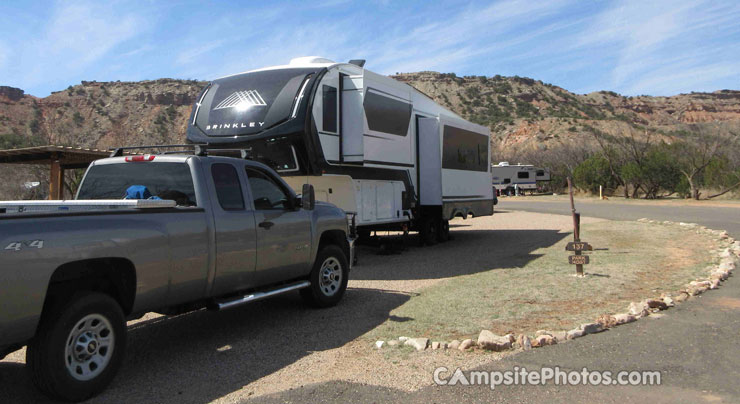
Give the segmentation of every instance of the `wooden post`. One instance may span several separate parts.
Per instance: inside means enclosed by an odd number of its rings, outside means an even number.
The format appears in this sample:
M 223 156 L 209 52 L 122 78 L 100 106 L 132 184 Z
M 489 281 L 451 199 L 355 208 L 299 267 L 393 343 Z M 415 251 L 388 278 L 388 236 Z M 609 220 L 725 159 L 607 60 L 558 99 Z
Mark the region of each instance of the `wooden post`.
M 574 200 L 572 183 L 570 177 L 567 177 L 567 181 L 568 185 L 570 201 L 572 216 L 573 216 L 574 232 L 575 241 L 578 241 L 577 228 L 578 226 L 576 220 L 576 211 L 574 205 Z
M 64 171 L 59 162 L 56 158 L 52 158 L 51 162 L 49 184 L 49 200 L 59 200 L 63 199 L 63 191 Z
M 572 183 L 570 177 L 567 178 L 570 199 L 571 209 L 573 219 L 574 231 L 574 242 L 580 242 L 580 214 L 576 212 L 574 204 L 574 200 Z M 576 264 L 577 276 L 583 276 L 583 264 Z M 576 250 L 574 255 L 581 255 L 581 251 Z

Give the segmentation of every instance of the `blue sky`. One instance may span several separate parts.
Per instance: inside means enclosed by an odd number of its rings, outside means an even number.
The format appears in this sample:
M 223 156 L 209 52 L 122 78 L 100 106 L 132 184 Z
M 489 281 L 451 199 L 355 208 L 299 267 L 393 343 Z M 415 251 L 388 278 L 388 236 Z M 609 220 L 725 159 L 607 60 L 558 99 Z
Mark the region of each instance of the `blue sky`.
M 604 1 L 573 0 L 431 1 L 368 1 L 321 0 L 296 2 L 219 0 L 205 1 L 9 1 L 0 1 L 0 85 L 19 87 L 36 96 L 45 96 L 82 80 L 129 81 L 167 77 L 209 79 L 267 65 L 282 64 L 297 56 L 318 55 L 341 61 L 364 57 L 368 69 L 384 74 L 429 70 L 469 75 L 525 75 L 580 93 L 607 89 L 628 95 L 670 95 L 679 93 L 740 88 L 740 1 L 682 1 L 678 0 Z

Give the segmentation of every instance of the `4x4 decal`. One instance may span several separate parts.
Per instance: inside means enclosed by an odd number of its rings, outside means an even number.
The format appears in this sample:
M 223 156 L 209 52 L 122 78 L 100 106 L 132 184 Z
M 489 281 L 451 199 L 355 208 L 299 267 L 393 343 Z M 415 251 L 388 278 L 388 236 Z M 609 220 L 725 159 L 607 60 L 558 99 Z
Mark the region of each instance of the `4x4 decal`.
M 19 251 L 24 248 L 36 248 L 41 249 L 44 245 L 44 240 L 34 240 L 32 241 L 22 241 L 12 242 L 3 249 L 10 250 Z

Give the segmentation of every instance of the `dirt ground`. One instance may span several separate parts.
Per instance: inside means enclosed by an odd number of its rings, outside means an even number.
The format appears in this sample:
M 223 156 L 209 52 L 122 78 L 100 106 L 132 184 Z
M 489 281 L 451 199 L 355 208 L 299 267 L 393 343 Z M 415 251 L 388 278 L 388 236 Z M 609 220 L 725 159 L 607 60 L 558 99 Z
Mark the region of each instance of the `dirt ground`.
M 572 224 L 570 216 L 504 211 L 492 217 L 452 221 L 453 241 L 430 248 L 412 247 L 398 255 L 378 255 L 375 249 L 364 247 L 360 250 L 360 264 L 352 271 L 348 293 L 340 306 L 324 310 L 307 309 L 295 293 L 217 313 L 202 311 L 175 317 L 163 317 L 152 314 L 129 325 L 129 342 L 123 367 L 111 386 L 91 403 L 131 402 L 150 403 L 213 402 L 239 402 L 246 398 L 283 391 L 312 383 L 339 380 L 391 387 L 411 391 L 430 384 L 433 369 L 439 366 L 470 368 L 509 354 L 467 353 L 456 351 L 427 351 L 419 354 L 407 347 L 394 350 L 372 350 L 371 333 L 381 325 L 410 320 L 392 313 L 422 291 L 444 281 L 486 272 L 497 265 L 524 266 L 540 257 L 537 251 L 564 241 Z M 20 349 L 0 362 L 0 402 L 45 402 L 46 398 L 34 389 L 23 366 L 25 351 Z M 584 226 L 602 219 L 582 218 Z

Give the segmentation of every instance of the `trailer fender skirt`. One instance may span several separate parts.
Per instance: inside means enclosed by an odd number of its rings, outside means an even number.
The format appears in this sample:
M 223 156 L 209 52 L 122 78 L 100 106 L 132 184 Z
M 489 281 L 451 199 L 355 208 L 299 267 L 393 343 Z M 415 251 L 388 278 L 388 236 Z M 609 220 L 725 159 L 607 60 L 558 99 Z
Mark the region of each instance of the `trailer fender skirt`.
M 465 220 L 469 214 L 473 216 L 473 217 L 493 215 L 493 199 L 487 199 L 483 200 L 464 201 L 446 202 L 443 203 L 443 218 L 450 220 L 456 217 L 461 217 Z

